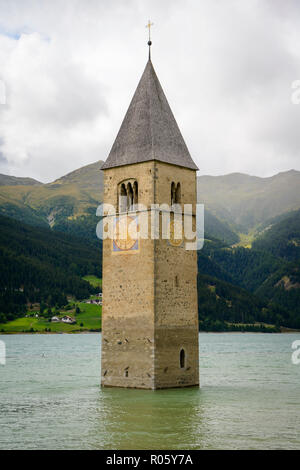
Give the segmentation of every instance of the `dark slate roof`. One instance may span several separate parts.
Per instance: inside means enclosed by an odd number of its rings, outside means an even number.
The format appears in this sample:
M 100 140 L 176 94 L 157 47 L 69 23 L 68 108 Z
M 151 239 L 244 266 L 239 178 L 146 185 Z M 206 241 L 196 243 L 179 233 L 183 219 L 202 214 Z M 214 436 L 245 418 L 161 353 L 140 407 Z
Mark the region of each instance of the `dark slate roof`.
M 103 169 L 154 160 L 168 163 L 196 170 L 198 169 L 191 157 L 160 84 L 153 67 L 151 60 L 149 60 L 133 97 L 118 134 L 107 159 L 102 168 Z

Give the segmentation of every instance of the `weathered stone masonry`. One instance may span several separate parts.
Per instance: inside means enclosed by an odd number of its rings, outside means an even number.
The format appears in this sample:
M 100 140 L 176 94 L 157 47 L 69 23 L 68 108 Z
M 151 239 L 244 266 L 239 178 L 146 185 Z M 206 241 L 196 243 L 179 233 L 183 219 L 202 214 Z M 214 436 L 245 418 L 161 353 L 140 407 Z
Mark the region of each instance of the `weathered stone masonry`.
M 102 359 L 101 382 L 102 386 L 130 387 L 151 389 L 199 385 L 197 291 L 197 251 L 186 251 L 184 244 L 176 247 L 160 236 L 158 240 L 140 239 L 138 250 L 126 250 L 117 253 L 112 250 L 112 240 L 103 240 L 103 308 L 102 331 Z M 104 202 L 112 204 L 118 212 L 120 184 L 129 182 L 138 189 L 138 202 L 150 209 L 151 204 L 171 204 L 172 193 L 171 185 L 180 183 L 180 204 L 192 204 L 194 215 L 196 200 L 196 166 L 190 156 L 150 61 L 149 61 L 128 110 L 110 154 L 104 166 Z

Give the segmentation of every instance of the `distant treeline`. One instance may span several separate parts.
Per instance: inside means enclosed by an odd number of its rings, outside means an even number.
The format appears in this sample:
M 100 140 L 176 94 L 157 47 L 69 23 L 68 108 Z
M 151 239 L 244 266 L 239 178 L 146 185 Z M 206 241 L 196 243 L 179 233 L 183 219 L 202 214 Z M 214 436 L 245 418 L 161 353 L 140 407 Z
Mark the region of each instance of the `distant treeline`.
M 198 274 L 198 308 L 200 329 L 206 331 L 227 331 L 228 329 L 239 331 L 262 331 L 261 327 L 254 326 L 255 323 L 260 322 L 275 325 L 277 331 L 282 326 L 293 328 L 300 328 L 300 314 L 292 311 L 288 308 L 281 306 L 279 302 L 269 301 L 264 298 L 256 296 L 239 287 L 207 275 Z M 234 324 L 248 325 L 244 327 L 234 327 Z M 252 330 L 249 325 L 253 325 Z M 231 325 L 229 329 L 228 324 Z M 299 309 L 296 305 L 294 306 Z

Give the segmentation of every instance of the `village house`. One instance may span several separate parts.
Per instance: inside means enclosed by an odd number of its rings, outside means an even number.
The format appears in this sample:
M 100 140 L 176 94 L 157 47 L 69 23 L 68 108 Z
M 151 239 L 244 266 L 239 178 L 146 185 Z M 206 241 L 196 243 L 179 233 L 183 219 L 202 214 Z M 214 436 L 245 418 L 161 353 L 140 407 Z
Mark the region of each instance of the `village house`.
M 61 320 L 63 323 L 74 324 L 76 323 L 76 320 L 73 318 L 67 315 L 65 315 Z
M 55 316 L 51 318 L 51 322 L 61 322 L 71 324 L 75 324 L 76 322 L 77 321 L 73 318 L 67 315 L 66 315 L 60 319 L 59 317 Z
M 91 299 L 89 300 L 88 300 L 84 303 L 91 304 L 102 305 L 102 299 Z

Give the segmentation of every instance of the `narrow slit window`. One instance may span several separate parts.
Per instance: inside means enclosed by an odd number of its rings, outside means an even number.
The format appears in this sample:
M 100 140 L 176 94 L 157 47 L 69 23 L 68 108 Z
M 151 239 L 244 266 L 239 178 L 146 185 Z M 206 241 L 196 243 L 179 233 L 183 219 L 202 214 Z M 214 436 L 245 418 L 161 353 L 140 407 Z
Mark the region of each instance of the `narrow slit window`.
M 175 203 L 179 204 L 180 202 L 181 204 L 181 187 L 180 183 L 178 183 L 176 188 L 175 195 Z
M 133 209 L 134 196 L 132 187 L 131 183 L 128 183 L 127 188 L 127 211 L 132 211 Z
M 133 199 L 134 205 L 135 207 L 138 203 L 138 184 L 136 180 L 133 185 Z
M 180 368 L 185 368 L 185 364 L 186 360 L 185 355 L 185 351 L 186 350 L 182 349 L 180 351 Z
M 119 212 L 121 213 L 126 211 L 127 207 L 127 192 L 124 184 L 122 184 L 120 188 L 119 201 Z
M 175 195 L 176 191 L 175 184 L 176 183 L 172 182 L 171 187 L 171 207 L 175 202 Z

